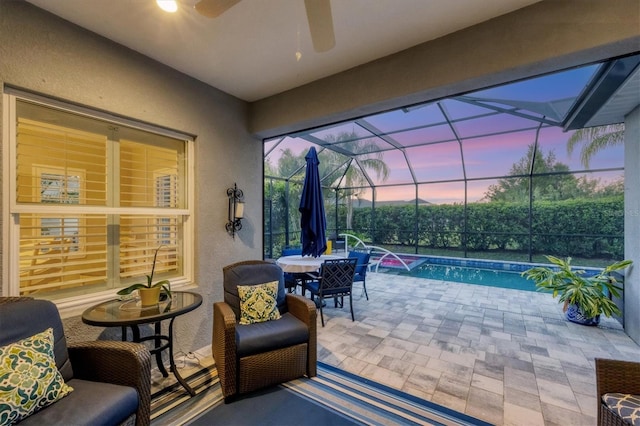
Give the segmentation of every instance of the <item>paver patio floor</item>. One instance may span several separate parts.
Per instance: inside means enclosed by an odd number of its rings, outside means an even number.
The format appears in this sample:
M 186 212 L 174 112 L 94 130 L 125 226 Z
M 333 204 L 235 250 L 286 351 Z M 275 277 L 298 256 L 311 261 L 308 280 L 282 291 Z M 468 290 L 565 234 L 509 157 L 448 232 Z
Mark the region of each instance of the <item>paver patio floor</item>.
M 560 304 L 549 294 L 414 278 L 382 273 L 367 273 L 368 302 L 360 293 L 361 284 L 354 284 L 354 308 L 356 321 L 351 321 L 347 300 L 344 307 L 336 309 L 330 301 L 324 309 L 326 327 L 321 327 L 318 317 L 318 360 L 411 394 L 468 414 L 497 425 L 596 425 L 596 406 L 594 357 L 640 361 L 640 347 L 626 335 L 618 321 L 604 317 L 598 327 L 582 326 L 565 321 Z

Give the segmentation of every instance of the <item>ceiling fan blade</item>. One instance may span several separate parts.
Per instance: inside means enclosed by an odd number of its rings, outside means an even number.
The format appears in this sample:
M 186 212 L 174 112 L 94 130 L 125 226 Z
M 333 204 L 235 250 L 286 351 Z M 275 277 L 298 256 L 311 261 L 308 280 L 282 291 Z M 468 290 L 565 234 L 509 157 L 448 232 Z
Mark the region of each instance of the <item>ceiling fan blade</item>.
M 198 13 L 206 17 L 211 18 L 215 18 L 219 16 L 227 10 L 239 2 L 241 0 L 200 0 L 194 7 Z
M 335 39 L 330 0 L 305 0 L 305 7 L 312 41 L 315 52 L 324 52 L 332 49 L 335 45 Z

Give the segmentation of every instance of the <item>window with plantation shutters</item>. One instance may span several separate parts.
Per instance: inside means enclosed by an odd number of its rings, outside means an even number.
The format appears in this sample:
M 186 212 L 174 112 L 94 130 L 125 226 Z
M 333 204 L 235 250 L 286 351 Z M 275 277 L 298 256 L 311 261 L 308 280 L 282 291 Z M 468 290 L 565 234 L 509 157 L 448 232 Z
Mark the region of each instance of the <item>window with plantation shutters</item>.
M 190 178 L 187 165 L 192 140 L 119 123 L 66 109 L 5 95 L 5 100 L 12 106 L 9 125 L 12 142 L 10 152 L 13 173 L 5 173 L 14 183 L 11 193 L 12 237 L 6 246 L 18 248 L 10 251 L 11 276 L 18 284 L 3 288 L 3 294 L 28 295 L 58 299 L 108 291 L 116 291 L 135 282 L 143 282 L 151 271 L 155 250 L 161 246 L 157 257 L 154 280 L 187 281 L 191 275 L 192 262 L 184 262 L 184 254 L 192 240 L 189 227 L 191 213 L 187 197 Z

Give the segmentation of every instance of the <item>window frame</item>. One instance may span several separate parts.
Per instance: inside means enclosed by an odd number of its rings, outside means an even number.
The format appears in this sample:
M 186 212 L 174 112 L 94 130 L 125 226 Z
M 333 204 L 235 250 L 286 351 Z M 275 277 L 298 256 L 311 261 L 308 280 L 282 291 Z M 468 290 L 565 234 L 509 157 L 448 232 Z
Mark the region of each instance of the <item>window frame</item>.
M 11 88 L 6 87 L 3 94 L 2 139 L 2 187 L 3 193 L 2 230 L 4 237 L 2 241 L 2 285 L 0 292 L 3 296 L 18 296 L 20 292 L 20 228 L 19 219 L 21 214 L 35 213 L 53 217 L 59 214 L 61 218 L 72 214 L 84 215 L 93 214 L 112 214 L 177 215 L 182 217 L 182 252 L 183 275 L 171 280 L 172 288 L 176 290 L 193 286 L 195 262 L 193 254 L 194 250 L 195 176 L 194 162 L 195 156 L 194 136 L 103 112 Z M 16 157 L 17 143 L 17 101 L 26 101 L 44 107 L 52 108 L 106 122 L 118 126 L 123 126 L 185 141 L 185 185 L 180 196 L 185 198 L 184 206 L 180 208 L 154 207 L 119 207 L 86 205 L 81 201 L 77 205 L 35 204 L 22 204 L 17 202 L 17 161 Z M 54 299 L 60 310 L 78 312 L 91 305 L 114 298 L 117 288 L 109 288 L 99 292 Z M 113 184 L 114 174 L 109 172 L 109 184 Z

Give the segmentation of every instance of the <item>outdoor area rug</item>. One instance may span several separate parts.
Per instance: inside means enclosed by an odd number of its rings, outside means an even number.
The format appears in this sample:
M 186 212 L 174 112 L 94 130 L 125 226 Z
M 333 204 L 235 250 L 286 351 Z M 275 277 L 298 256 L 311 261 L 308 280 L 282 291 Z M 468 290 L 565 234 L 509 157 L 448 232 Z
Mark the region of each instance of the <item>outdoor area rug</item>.
M 183 416 L 182 411 L 193 408 L 193 404 L 209 408 L 215 403 L 222 399 L 217 372 L 212 358 L 204 359 L 200 367 L 189 375 L 184 377 L 187 382 L 192 388 L 196 392 L 196 396 L 191 397 L 183 387 L 174 379 L 172 384 L 156 392 L 152 391 L 151 400 L 151 419 L 153 425 L 155 420 L 161 420 L 154 424 L 162 425 L 172 423 L 166 418 L 178 417 Z M 170 377 L 174 376 L 170 372 Z
M 359 425 L 363 424 L 337 411 L 306 398 L 296 392 L 280 386 L 275 386 L 247 394 L 228 404 L 219 403 L 188 424 L 194 426 L 226 425 L 241 426 L 318 426 Z
M 486 422 L 464 414 L 319 362 L 318 367 L 318 376 L 311 379 L 302 378 L 277 386 L 242 396 L 232 403 L 224 404 L 214 365 L 204 367 L 186 378 L 197 394 L 191 398 L 179 384 L 152 395 L 152 425 L 189 425 L 198 426 L 211 424 L 232 425 L 349 425 L 470 425 L 489 426 Z

